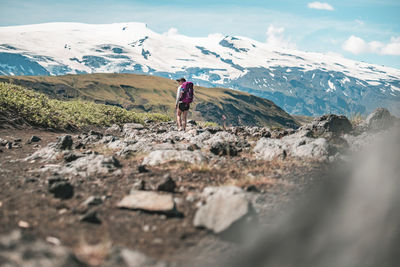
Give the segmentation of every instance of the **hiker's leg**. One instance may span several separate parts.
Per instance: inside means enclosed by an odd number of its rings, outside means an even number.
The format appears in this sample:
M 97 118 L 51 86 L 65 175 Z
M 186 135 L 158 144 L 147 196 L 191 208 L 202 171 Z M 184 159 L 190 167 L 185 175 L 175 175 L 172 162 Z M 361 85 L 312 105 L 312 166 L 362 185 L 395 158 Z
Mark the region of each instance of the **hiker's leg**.
M 178 107 L 177 112 L 177 119 L 178 129 L 179 131 L 182 127 L 182 112 Z
M 183 112 L 182 117 L 183 129 L 186 130 L 187 120 L 187 118 L 188 110 L 187 110 Z

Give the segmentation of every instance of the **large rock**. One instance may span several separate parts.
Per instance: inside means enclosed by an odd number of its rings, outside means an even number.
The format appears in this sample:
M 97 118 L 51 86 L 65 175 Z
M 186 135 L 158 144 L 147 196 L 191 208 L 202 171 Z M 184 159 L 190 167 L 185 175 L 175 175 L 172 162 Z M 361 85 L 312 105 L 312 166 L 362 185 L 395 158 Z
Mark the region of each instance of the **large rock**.
M 286 155 L 289 148 L 287 144 L 281 140 L 280 139 L 262 138 L 257 142 L 257 143 L 253 150 L 259 158 L 270 161 L 271 160 L 278 157 L 284 158 Z
M 145 128 L 142 124 L 136 123 L 128 123 L 123 125 L 123 130 L 122 130 L 125 135 L 129 135 L 136 131 L 141 130 Z
M 276 158 L 284 159 L 288 156 L 307 159 L 325 160 L 334 152 L 331 146 L 328 141 L 324 138 L 318 138 L 316 139 L 303 136 L 300 133 L 287 136 L 281 139 L 261 138 L 257 143 L 253 150 L 256 154 L 258 158 L 270 161 Z
M 157 150 L 152 152 L 146 157 L 145 157 L 142 163 L 143 165 L 147 165 L 152 166 L 165 163 L 172 161 L 176 161 L 187 162 L 193 164 L 200 164 L 206 162 L 206 158 L 201 151 L 190 151 L 186 150 L 182 151 L 174 150 Z
M 62 246 L 57 246 L 49 244 L 41 240 L 33 239 L 32 237 L 24 236 L 18 229 L 6 235 L 0 236 L 0 266 L 30 266 L 53 267 L 73 267 L 88 266 L 82 263 L 66 248 Z
M 386 129 L 393 125 L 395 119 L 394 118 L 387 109 L 383 108 L 379 108 L 375 110 L 375 111 L 368 115 L 363 126 L 368 130 L 372 130 L 377 131 L 381 130 Z
M 206 204 L 200 207 L 196 212 L 193 223 L 197 227 L 204 227 L 216 233 L 220 233 L 226 230 L 236 222 L 246 216 L 250 211 L 249 202 L 246 198 L 245 193 L 240 188 L 232 186 L 226 186 L 222 187 L 209 187 L 204 189 L 203 194 L 206 198 Z
M 149 191 L 131 190 L 130 195 L 125 196 L 117 205 L 117 207 L 122 208 L 137 210 L 142 210 L 152 212 L 159 212 L 168 213 L 174 211 L 175 206 L 172 194 L 162 194 L 154 192 Z
M 58 140 L 56 144 L 56 149 L 62 150 L 71 149 L 72 149 L 73 141 L 71 136 L 69 135 L 66 135 L 58 137 Z
M 345 116 L 341 115 L 340 116 L 333 114 L 327 114 L 329 115 L 324 115 L 315 119 L 315 120 L 310 123 L 303 126 L 298 131 L 310 130 L 314 137 L 329 135 L 333 135 L 336 136 L 341 134 L 345 134 L 351 132 L 353 128 L 351 122 Z

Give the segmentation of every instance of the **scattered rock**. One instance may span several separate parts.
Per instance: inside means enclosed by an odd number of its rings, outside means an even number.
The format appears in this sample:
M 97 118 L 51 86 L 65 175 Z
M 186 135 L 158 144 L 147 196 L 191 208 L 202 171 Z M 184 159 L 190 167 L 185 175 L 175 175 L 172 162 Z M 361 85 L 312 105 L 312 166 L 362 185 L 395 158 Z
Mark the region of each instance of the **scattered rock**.
M 35 136 L 35 135 L 31 137 L 29 141 L 30 142 L 37 142 L 41 141 L 41 138 L 37 136 Z
M 98 196 L 91 196 L 87 198 L 82 204 L 83 205 L 88 206 L 101 205 L 103 203 L 104 197 Z
M 50 184 L 49 185 L 49 192 L 53 194 L 55 198 L 66 199 L 72 198 L 74 194 L 74 188 L 69 182 L 65 182 L 63 181 L 61 182 L 53 182 Z
M 59 136 L 57 143 L 56 144 L 56 148 L 62 150 L 72 149 L 73 141 L 71 136 L 69 135 Z
M 196 126 L 197 124 L 195 120 L 190 120 L 189 119 L 188 124 Z
M 119 125 L 115 124 L 113 124 L 113 125 L 105 130 L 105 134 L 108 135 L 117 135 L 121 133 L 121 127 Z
M 193 151 L 164 150 L 157 150 L 152 152 L 146 157 L 145 157 L 142 163 L 143 165 L 147 165 L 152 166 L 165 163 L 172 161 L 178 161 L 187 162 L 193 164 L 200 164 L 206 162 L 206 158 L 201 151 Z
M 85 222 L 97 224 L 101 224 L 101 220 L 98 217 L 97 211 L 93 210 L 95 211 L 90 211 L 85 214 L 84 215 L 80 217 L 80 221 Z
M 135 130 L 141 130 L 146 128 L 141 124 L 137 123 L 126 123 L 128 124 L 124 124 L 123 129 L 123 133 L 125 134 L 129 134 L 133 132 Z
M 228 142 L 216 142 L 211 145 L 210 150 L 213 154 L 220 156 L 226 155 L 231 156 L 235 156 L 239 153 L 238 152 L 235 146 L 232 144 Z
M 139 165 L 138 168 L 139 173 L 145 173 L 150 171 L 146 168 L 146 165 Z
M 87 265 L 81 262 L 65 247 L 52 245 L 44 241 L 33 238 L 30 236 L 23 235 L 20 230 L 15 230 L 6 235 L 0 236 L 0 262 L 1 266 L 30 266 L 53 267 L 62 267 L 66 266 L 71 267 L 82 267 Z
M 203 194 L 207 196 L 205 205 L 201 206 L 196 212 L 193 223 L 197 227 L 204 227 L 216 233 L 220 233 L 226 230 L 236 222 L 246 216 L 250 212 L 249 203 L 242 189 L 232 186 L 225 186 L 221 187 L 204 188 Z
M 79 158 L 85 156 L 82 154 L 80 154 L 72 152 L 66 152 L 68 153 L 64 154 L 64 158 L 65 162 L 71 162 Z
M 146 183 L 145 182 L 143 179 L 140 179 L 140 180 L 134 183 L 130 192 L 132 194 L 134 194 L 136 190 L 145 190 Z
M 174 192 L 175 188 L 176 188 L 176 184 L 174 180 L 172 179 L 170 174 L 165 174 L 161 182 L 157 185 L 157 190 L 160 191 L 170 192 Z
M 159 212 L 168 213 L 174 211 L 175 205 L 171 194 L 162 194 L 154 192 L 147 191 L 131 190 L 130 195 L 125 196 L 117 205 L 117 207 L 130 209 L 137 210 L 142 210 L 152 212 Z

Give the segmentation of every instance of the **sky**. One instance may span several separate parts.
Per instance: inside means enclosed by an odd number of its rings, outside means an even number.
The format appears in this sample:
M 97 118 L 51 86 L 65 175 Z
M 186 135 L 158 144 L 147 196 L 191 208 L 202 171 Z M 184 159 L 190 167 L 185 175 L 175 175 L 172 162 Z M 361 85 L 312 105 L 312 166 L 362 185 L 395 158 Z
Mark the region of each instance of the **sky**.
M 276 46 L 294 48 L 305 51 L 338 54 L 347 58 L 365 62 L 393 67 L 400 69 L 400 0 L 340 0 L 336 1 L 268 0 L 159 0 L 56 0 L 0 0 L 0 26 L 7 26 L 31 24 L 50 22 L 78 22 L 100 24 L 119 22 L 145 22 L 152 31 L 160 33 L 166 32 L 172 28 L 182 34 L 195 37 L 200 37 L 215 33 L 220 33 L 225 35 L 244 36 Z

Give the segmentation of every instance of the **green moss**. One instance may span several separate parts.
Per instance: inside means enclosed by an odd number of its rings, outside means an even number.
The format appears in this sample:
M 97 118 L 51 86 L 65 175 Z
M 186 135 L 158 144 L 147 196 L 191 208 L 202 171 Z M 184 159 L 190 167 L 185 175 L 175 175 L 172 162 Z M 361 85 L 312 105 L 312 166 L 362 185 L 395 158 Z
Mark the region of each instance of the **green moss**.
M 130 122 L 143 123 L 147 119 L 155 121 L 168 121 L 172 119 L 169 116 L 155 113 L 139 113 L 131 111 L 118 107 L 79 100 L 67 101 L 62 101 L 53 99 L 49 99 L 46 95 L 29 90 L 19 86 L 8 83 L 0 83 L 0 112 L 8 112 L 24 118 L 29 123 L 39 126 L 60 129 L 73 127 L 94 126 L 108 126 L 114 124 L 121 124 Z

